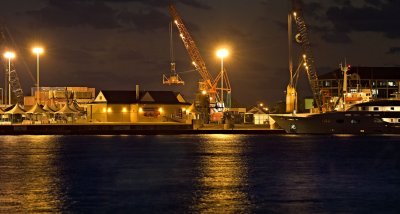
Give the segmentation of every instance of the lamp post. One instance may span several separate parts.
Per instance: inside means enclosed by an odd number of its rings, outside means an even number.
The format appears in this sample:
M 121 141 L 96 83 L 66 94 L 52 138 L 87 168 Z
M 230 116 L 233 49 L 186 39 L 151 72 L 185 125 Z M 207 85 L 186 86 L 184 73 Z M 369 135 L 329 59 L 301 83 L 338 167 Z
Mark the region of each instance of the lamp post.
M 32 50 L 33 53 L 36 54 L 37 58 L 37 85 L 36 83 L 37 91 L 36 89 L 37 95 L 37 103 L 40 104 L 40 87 L 39 82 L 40 84 L 39 65 L 39 59 L 40 53 L 41 55 L 44 51 L 45 50 L 41 47 L 34 47 Z
M 14 59 L 15 57 L 15 53 L 13 52 L 6 52 L 4 55 L 4 57 L 8 59 L 8 104 L 11 105 L 11 83 L 10 85 L 11 77 L 11 59 Z M 7 83 L 5 86 L 6 89 L 7 85 Z
M 223 86 L 224 82 L 223 84 L 224 78 L 224 58 L 228 56 L 229 54 L 229 53 L 227 49 L 220 49 L 217 51 L 217 55 L 221 60 L 221 100 L 224 105 L 224 88 Z

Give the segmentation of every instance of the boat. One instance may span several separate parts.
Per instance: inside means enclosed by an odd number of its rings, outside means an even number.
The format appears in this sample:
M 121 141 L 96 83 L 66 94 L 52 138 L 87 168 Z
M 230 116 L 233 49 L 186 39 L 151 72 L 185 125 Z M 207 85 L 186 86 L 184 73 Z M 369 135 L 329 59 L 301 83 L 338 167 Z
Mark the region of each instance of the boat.
M 400 134 L 400 100 L 391 100 L 376 100 L 355 104 L 345 111 L 333 111 L 324 113 L 302 114 L 271 115 L 272 119 L 283 129 L 288 133 L 307 134 Z

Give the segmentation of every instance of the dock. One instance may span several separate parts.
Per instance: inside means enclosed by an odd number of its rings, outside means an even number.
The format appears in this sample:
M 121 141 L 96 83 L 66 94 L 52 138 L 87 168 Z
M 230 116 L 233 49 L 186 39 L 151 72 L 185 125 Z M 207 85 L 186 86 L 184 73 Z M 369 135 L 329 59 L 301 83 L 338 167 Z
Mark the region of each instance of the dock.
M 145 124 L 69 124 L 35 125 L 21 125 L 17 124 L 11 125 L 0 125 L 0 135 L 170 135 L 193 134 L 285 134 L 284 130 L 280 129 L 248 129 L 240 127 L 227 130 L 225 129 L 193 129 L 192 124 L 150 124 L 152 123 Z

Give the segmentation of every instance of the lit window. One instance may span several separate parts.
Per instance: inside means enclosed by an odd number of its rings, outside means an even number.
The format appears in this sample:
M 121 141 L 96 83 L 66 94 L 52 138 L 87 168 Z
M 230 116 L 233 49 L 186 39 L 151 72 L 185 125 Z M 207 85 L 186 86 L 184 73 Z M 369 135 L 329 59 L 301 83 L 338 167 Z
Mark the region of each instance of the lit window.
M 107 112 L 106 108 L 103 108 L 103 113 Z
M 127 112 L 127 108 L 125 106 L 122 110 L 122 112 Z
M 108 113 L 112 112 L 112 110 L 113 109 L 109 108 L 107 110 Z
M 143 112 L 143 108 L 140 107 L 139 109 L 139 113 L 142 113 Z
M 160 106 L 159 111 L 161 114 L 163 111 L 163 110 Z

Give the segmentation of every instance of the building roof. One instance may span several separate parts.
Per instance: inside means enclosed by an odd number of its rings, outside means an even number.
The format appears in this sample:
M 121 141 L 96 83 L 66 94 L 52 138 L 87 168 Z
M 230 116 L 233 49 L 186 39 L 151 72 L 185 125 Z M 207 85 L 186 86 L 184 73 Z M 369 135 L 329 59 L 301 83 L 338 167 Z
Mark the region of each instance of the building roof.
M 65 105 L 65 106 L 56 112 L 56 113 L 63 114 L 67 114 L 76 113 L 78 112 L 73 109 L 70 109 L 72 108 L 68 105 Z
M 176 92 L 170 91 L 147 91 L 148 94 L 153 98 L 154 102 L 150 102 L 141 100 L 140 104 L 141 103 L 152 103 L 169 104 L 177 104 L 181 103 L 177 98 L 177 97 L 179 94 L 174 93 Z
M 13 108 L 5 112 L 5 114 L 25 114 L 26 111 L 18 104 L 15 104 L 11 107 Z
M 260 114 L 269 114 L 267 113 L 269 112 L 264 109 L 257 106 L 255 107 L 254 107 L 248 111 L 247 112 L 247 113 Z
M 359 75 L 361 80 L 362 79 L 400 79 L 400 67 L 363 67 L 355 66 L 350 68 L 348 72 L 349 75 L 354 74 L 354 73 Z M 341 69 L 337 69 L 333 71 L 325 74 L 319 75 L 318 79 L 322 80 L 333 79 L 343 79 L 343 75 Z
M 37 114 L 42 114 L 48 112 L 45 110 L 36 102 L 35 105 L 30 108 L 26 113 Z
M 104 90 L 106 91 L 101 90 L 103 91 L 98 92 L 103 94 L 106 102 L 108 103 L 117 104 L 128 104 L 137 103 L 136 96 L 136 91 L 112 91 Z M 143 92 L 141 92 L 139 97 L 143 96 Z
M 153 103 L 162 104 L 191 104 L 178 99 L 178 96 L 181 95 L 180 93 L 171 91 L 140 91 L 139 96 L 139 100 L 136 99 L 136 91 L 103 91 L 98 92 L 104 94 L 104 102 L 111 104 L 129 104 L 140 103 L 149 104 Z

